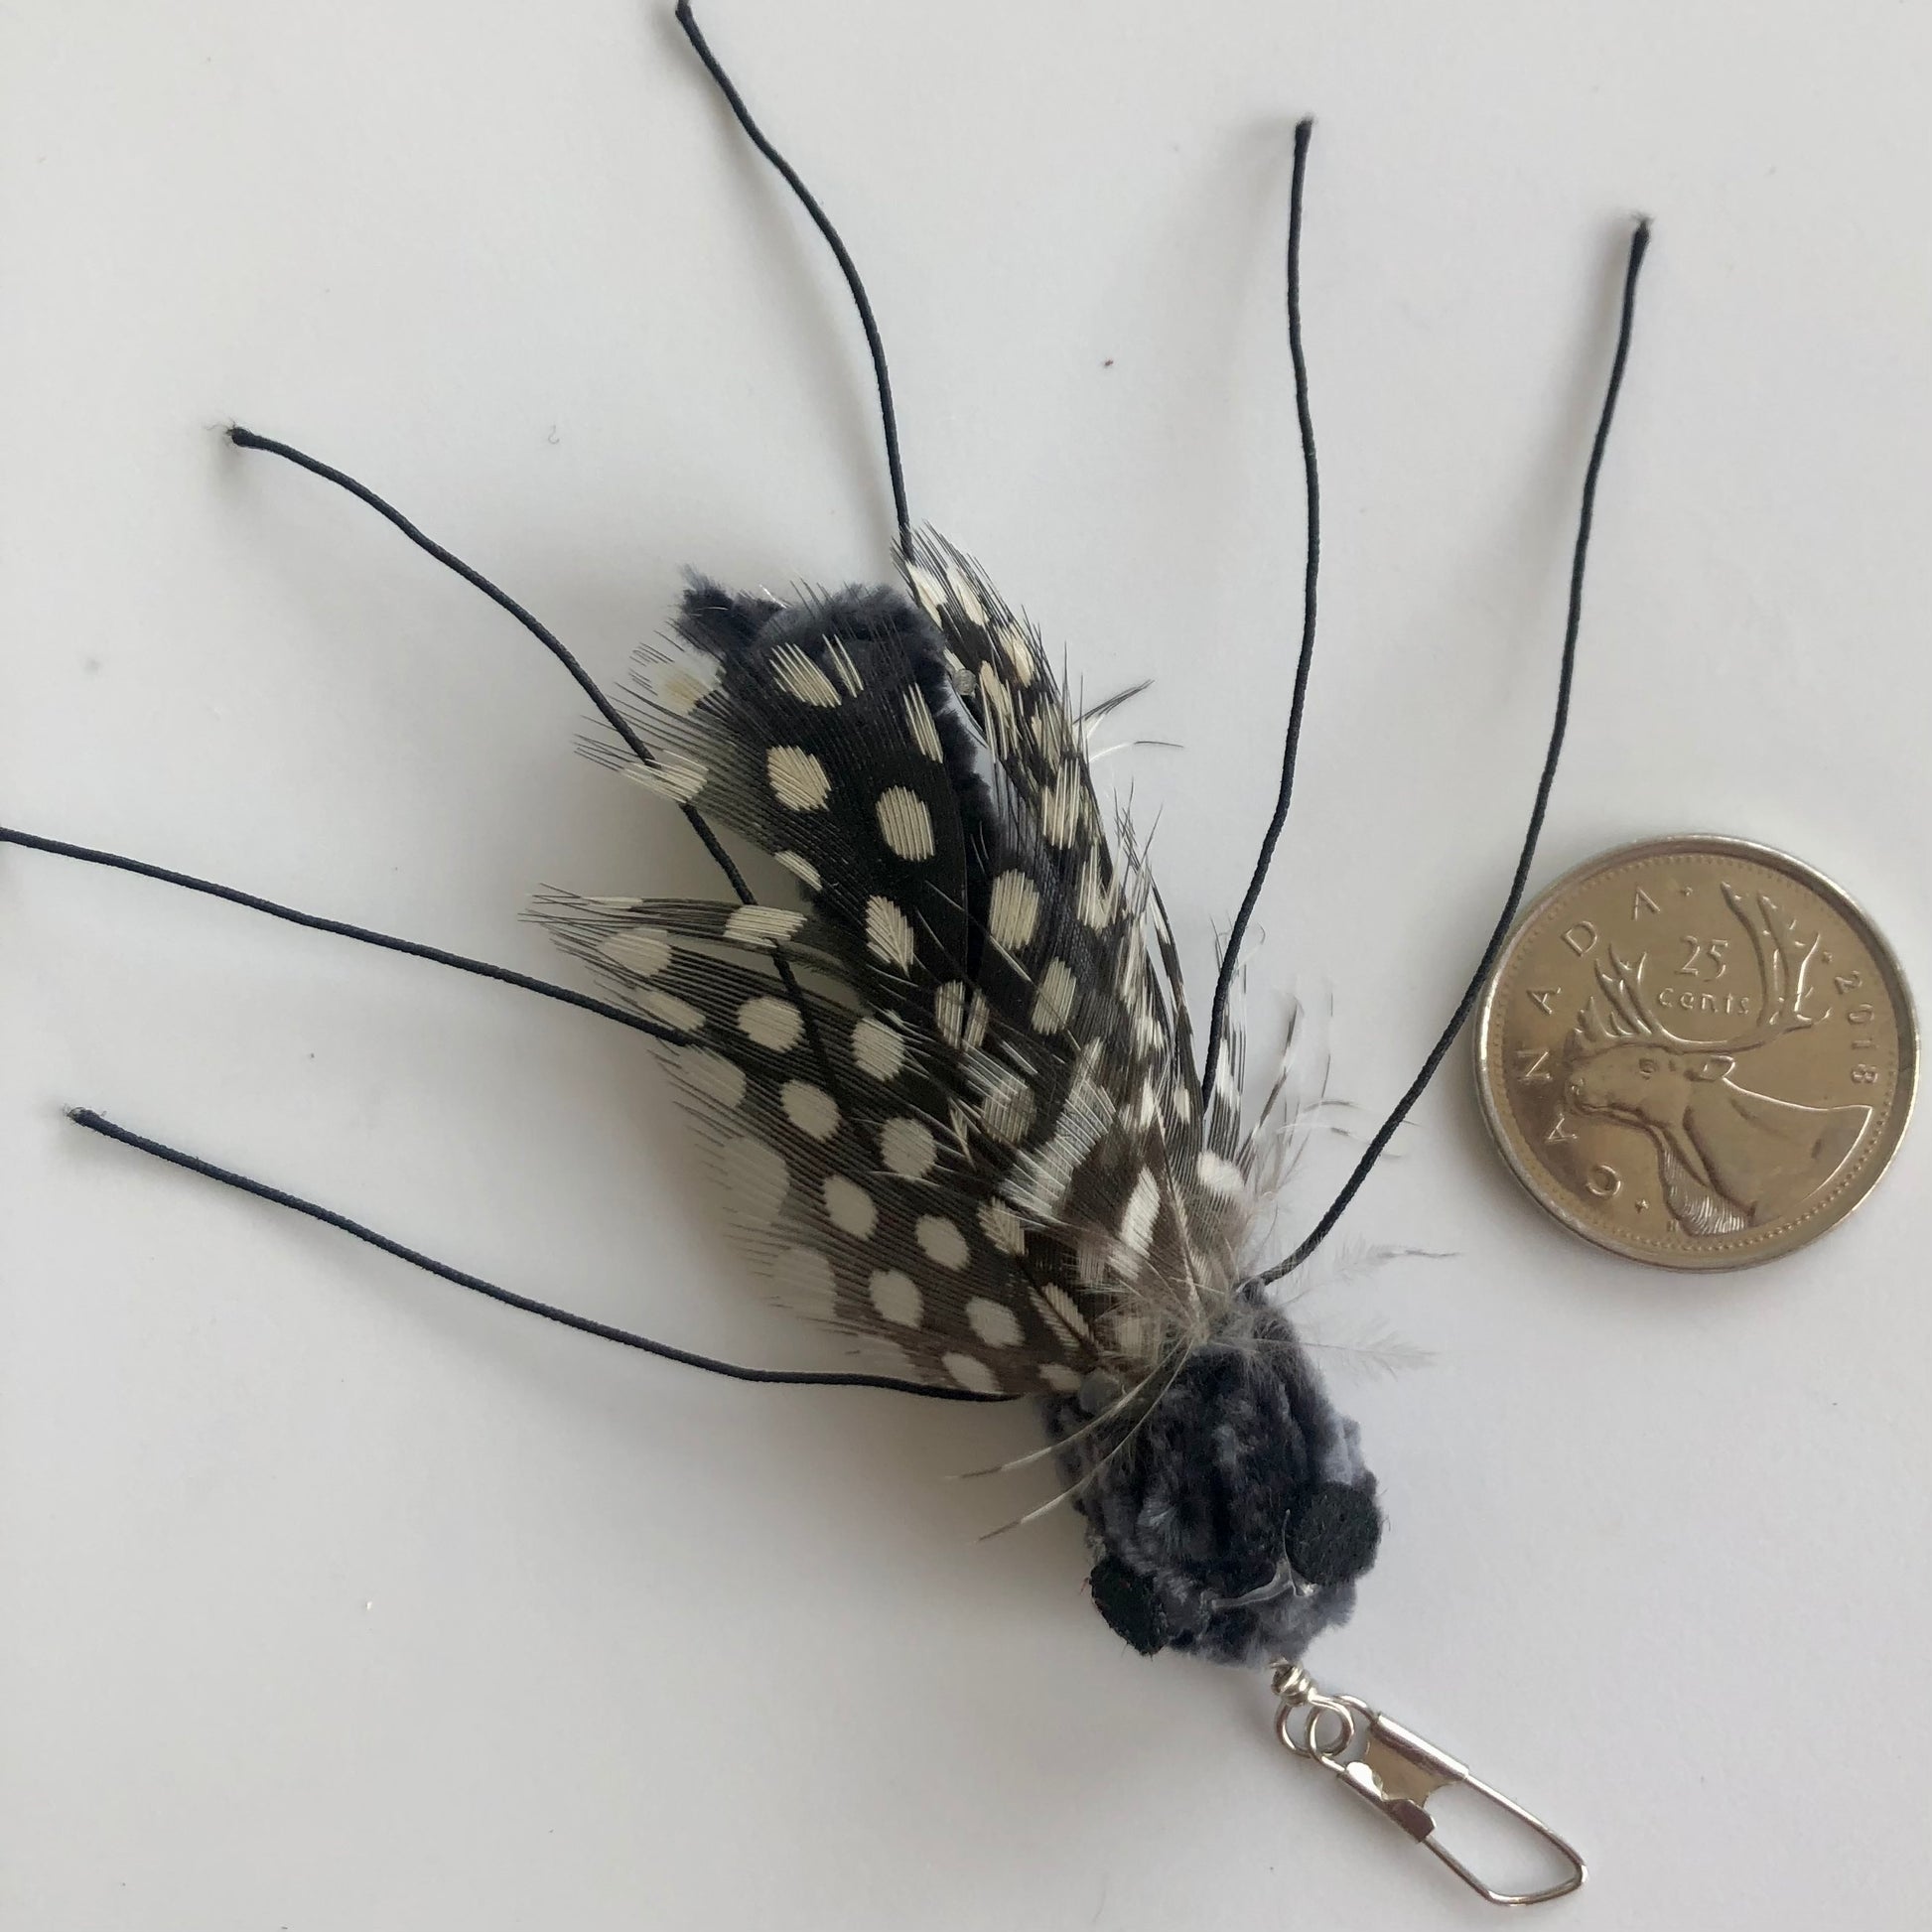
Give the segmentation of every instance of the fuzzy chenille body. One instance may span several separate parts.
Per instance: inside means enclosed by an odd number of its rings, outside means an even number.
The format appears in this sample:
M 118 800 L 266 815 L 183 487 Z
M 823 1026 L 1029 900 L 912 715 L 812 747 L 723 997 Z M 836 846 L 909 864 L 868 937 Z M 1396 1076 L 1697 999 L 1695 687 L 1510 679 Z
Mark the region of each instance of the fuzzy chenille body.
M 852 589 L 784 603 L 693 582 L 667 648 L 644 658 L 627 709 L 652 761 L 607 749 L 606 760 L 765 851 L 797 881 L 802 907 L 550 897 L 541 908 L 562 941 L 644 1012 L 692 1038 L 669 1053 L 682 1092 L 717 1157 L 735 1229 L 780 1300 L 848 1335 L 870 1366 L 979 1394 L 1041 1398 L 1099 1553 L 1095 1598 L 1113 1626 L 1145 1650 L 1171 1642 L 1230 1661 L 1289 1650 L 1343 1613 L 1379 1529 L 1371 1482 L 1286 1318 L 1244 1283 L 1256 1210 L 1272 1176 L 1267 1138 L 1243 1128 L 1238 1037 L 1224 1047 L 1204 1104 L 1174 945 L 1150 875 L 1125 824 L 1111 843 L 1086 762 L 1084 724 L 1066 703 L 1034 631 L 959 553 L 928 536 L 905 563 L 905 589 Z

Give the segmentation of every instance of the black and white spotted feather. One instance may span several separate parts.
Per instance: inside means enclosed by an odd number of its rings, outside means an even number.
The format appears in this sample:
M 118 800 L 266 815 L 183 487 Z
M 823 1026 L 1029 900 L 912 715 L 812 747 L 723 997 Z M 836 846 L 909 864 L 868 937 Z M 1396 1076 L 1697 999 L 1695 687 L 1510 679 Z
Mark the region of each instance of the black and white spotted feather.
M 798 906 L 547 897 L 538 908 L 565 945 L 642 1012 L 690 1037 L 666 1052 L 682 1095 L 715 1156 L 734 1228 L 780 1301 L 852 1337 L 872 1367 L 976 1393 L 1041 1396 L 1103 1557 L 1094 1591 L 1110 1621 L 1145 1649 L 1171 1642 L 1231 1658 L 1291 1648 L 1345 1611 L 1380 1525 L 1348 1426 L 1333 1415 L 1286 1319 L 1243 1282 L 1268 1147 L 1241 1123 L 1238 1038 L 1226 1045 L 1204 1110 L 1173 937 L 1130 827 L 1111 843 L 1088 766 L 1084 734 L 1033 629 L 962 554 L 928 534 L 903 564 L 904 589 L 861 588 L 780 601 L 692 582 L 667 648 L 645 653 L 625 707 L 653 762 L 604 745 L 605 761 L 763 850 L 798 883 Z M 1161 1473 L 1178 1456 L 1179 1494 Z

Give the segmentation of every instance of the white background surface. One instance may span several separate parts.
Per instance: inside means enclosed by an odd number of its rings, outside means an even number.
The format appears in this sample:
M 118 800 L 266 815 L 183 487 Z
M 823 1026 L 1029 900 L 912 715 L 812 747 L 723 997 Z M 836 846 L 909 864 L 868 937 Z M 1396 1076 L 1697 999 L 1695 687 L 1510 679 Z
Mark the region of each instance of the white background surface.
M 417 1928 L 1475 1926 L 1489 1910 L 1272 1742 L 1259 1681 L 1126 1653 L 1088 1608 L 1074 1522 L 977 1543 L 1047 1485 L 944 1480 L 1035 1443 L 1032 1416 L 714 1384 L 487 1308 L 361 1249 L 82 1137 L 58 1109 L 85 1102 L 321 1197 L 508 1284 L 741 1359 L 822 1361 L 824 1344 L 759 1305 L 721 1244 L 645 1045 L 571 1013 L 123 879 L 0 854 L 0 1923 L 30 1932 Z M 1538 879 L 1625 837 L 1704 827 L 1786 846 L 1844 881 L 1927 985 L 1932 464 L 1931 20 L 1897 4 L 986 4 L 711 0 L 711 38 L 860 253 L 896 358 L 914 508 L 975 550 L 1098 691 L 1153 676 L 1132 728 L 1186 747 L 1122 754 L 1196 979 L 1237 897 L 1272 792 L 1298 608 L 1302 518 L 1278 269 L 1292 118 L 1313 110 L 1307 322 L 1329 510 L 1323 623 L 1299 809 L 1261 915 L 1256 1022 L 1332 991 L 1335 1089 L 1374 1112 L 1407 1080 L 1494 915 L 1546 732 L 1571 524 L 1630 210 L 1657 217 L 1633 367 L 1604 484 L 1575 723 Z M 662 621 L 687 562 L 747 585 L 881 574 L 890 535 L 860 341 L 816 237 L 736 133 L 656 0 L 347 0 L 327 8 L 16 0 L 0 25 L 2 817 L 545 973 L 562 969 L 518 911 L 540 881 L 606 893 L 709 886 L 685 827 L 571 753 L 585 703 L 510 622 L 342 494 L 216 435 L 236 416 L 362 475 L 548 618 L 606 677 Z M 1913 1927 L 1927 1923 L 1927 1136 L 1846 1229 L 1762 1273 L 1682 1279 L 1601 1257 L 1538 1216 L 1488 1151 L 1458 1054 L 1350 1217 L 1351 1235 L 1453 1251 L 1332 1291 L 1315 1312 L 1331 1331 L 1384 1321 L 1433 1364 L 1344 1387 L 1384 1485 L 1391 1530 L 1355 1620 L 1311 1659 L 1576 1833 L 1596 1867 L 1571 1928 Z M 1335 1147 L 1284 1216 L 1306 1227 L 1348 1158 Z

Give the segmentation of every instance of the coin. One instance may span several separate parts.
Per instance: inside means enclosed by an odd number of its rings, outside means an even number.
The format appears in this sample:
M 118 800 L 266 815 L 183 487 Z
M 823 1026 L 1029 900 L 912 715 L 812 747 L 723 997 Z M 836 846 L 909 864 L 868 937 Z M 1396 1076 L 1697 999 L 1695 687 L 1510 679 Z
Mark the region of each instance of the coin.
M 1913 1006 L 1894 955 L 1863 911 L 1827 878 L 1784 854 L 1737 838 L 1687 836 L 1647 841 L 1604 853 L 1561 879 L 1524 915 L 1489 979 L 1475 1031 L 1476 1077 L 1485 1115 L 1504 1158 L 1535 1198 L 1568 1228 L 1620 1255 L 1677 1270 L 1747 1267 L 1796 1250 L 1843 1220 L 1880 1178 L 1904 1132 L 1913 1098 L 1918 1051 Z

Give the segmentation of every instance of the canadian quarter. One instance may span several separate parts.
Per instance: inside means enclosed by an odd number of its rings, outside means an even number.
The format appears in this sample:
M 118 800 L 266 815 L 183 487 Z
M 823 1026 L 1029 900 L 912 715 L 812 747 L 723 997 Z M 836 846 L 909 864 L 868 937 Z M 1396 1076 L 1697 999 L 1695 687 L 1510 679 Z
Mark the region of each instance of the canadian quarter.
M 1506 1161 L 1534 1197 L 1560 1221 L 1595 1244 L 1630 1258 L 1683 1271 L 1743 1268 L 1793 1251 L 1842 1221 L 1882 1175 L 1907 1126 L 1917 1075 L 1917 1030 L 1910 996 L 1892 951 L 1859 906 L 1823 875 L 1782 853 L 1744 840 L 1699 835 L 1651 840 L 1602 854 L 1559 880 L 1524 915 L 1489 980 L 1474 1033 L 1477 1081 L 1486 1120 Z

